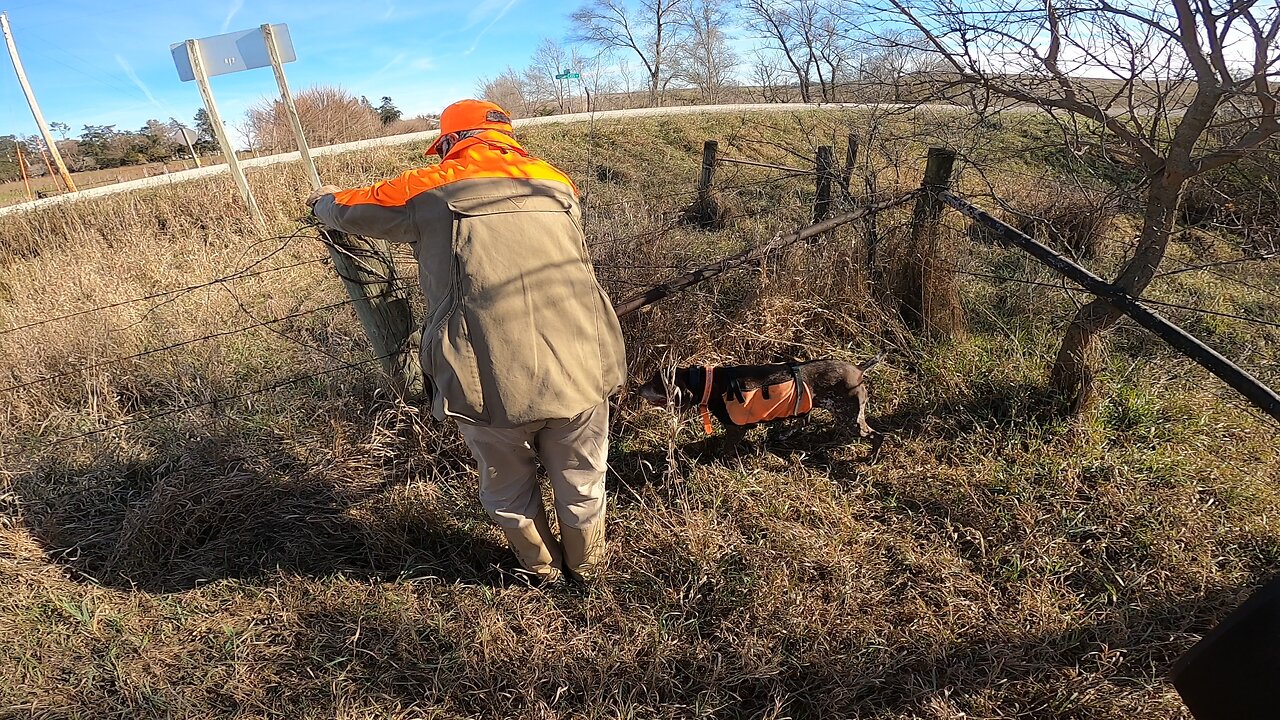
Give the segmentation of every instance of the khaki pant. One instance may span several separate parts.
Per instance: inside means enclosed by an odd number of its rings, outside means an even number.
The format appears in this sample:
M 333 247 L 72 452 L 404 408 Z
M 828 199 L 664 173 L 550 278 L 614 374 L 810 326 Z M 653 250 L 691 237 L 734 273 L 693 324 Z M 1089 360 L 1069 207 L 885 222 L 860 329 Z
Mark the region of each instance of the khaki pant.
M 569 419 L 539 421 L 508 429 L 458 423 L 461 432 L 480 468 L 480 502 L 504 535 L 525 569 L 550 581 L 559 577 L 562 568 L 587 578 L 603 558 L 606 498 L 604 492 L 608 450 L 608 401 Z M 537 460 L 542 462 L 551 484 L 561 535 L 559 542 L 552 534 L 537 477 Z

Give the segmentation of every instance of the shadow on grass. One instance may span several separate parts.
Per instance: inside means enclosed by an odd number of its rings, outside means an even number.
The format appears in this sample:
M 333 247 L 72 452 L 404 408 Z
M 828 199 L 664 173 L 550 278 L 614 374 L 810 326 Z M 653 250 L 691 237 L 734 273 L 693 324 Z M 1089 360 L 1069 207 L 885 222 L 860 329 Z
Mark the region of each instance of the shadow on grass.
M 50 560 L 69 569 L 75 577 L 105 586 L 158 593 L 177 592 L 225 579 L 253 580 L 279 572 L 317 577 L 340 575 L 369 581 L 427 577 L 490 585 L 502 584 L 512 563 L 508 549 L 491 539 L 482 523 L 465 524 L 427 500 L 404 493 L 402 481 L 391 488 L 375 469 L 356 478 L 321 471 L 281 448 L 238 460 L 222 451 L 218 438 L 200 438 L 178 453 L 142 464 L 106 461 L 91 465 L 64 465 L 16 478 L 12 485 L 22 500 L 24 522 Z
M 1007 382 L 997 378 L 975 378 L 961 397 L 952 399 L 938 396 L 918 398 L 892 413 L 870 417 L 869 422 L 877 429 L 888 434 L 915 436 L 925 434 L 942 439 L 953 439 L 976 432 L 1014 428 L 1036 428 L 1056 426 L 1064 422 L 1063 406 L 1042 384 L 1034 382 Z
M 295 661 L 311 671 L 295 673 L 308 687 L 280 686 L 276 706 L 298 705 L 304 697 L 309 708 L 341 708 L 345 693 L 364 702 L 420 710 L 447 708 L 469 717 L 557 717 L 606 716 L 687 717 L 688 707 L 717 707 L 716 717 L 1027 717 L 1065 719 L 1130 716 L 1119 713 L 1141 706 L 1154 712 L 1140 716 L 1182 717 L 1165 679 L 1174 662 L 1194 641 L 1247 595 L 1247 588 L 1219 588 L 1188 597 L 1135 595 L 1114 612 L 1057 632 L 1022 631 L 1007 622 L 959 631 L 948 641 L 904 631 L 896 639 L 818 624 L 771 636 L 767 651 L 733 642 L 742 633 L 739 595 L 723 586 L 715 593 L 699 587 L 684 608 L 664 604 L 670 621 L 683 620 L 689 629 L 672 624 L 665 646 L 632 658 L 609 642 L 588 645 L 567 656 L 545 638 L 502 647 L 496 658 L 465 651 L 480 633 L 477 627 L 401 614 L 373 616 L 352 605 L 323 606 L 304 611 L 290 640 Z M 661 593 L 647 587 L 626 603 L 642 606 Z

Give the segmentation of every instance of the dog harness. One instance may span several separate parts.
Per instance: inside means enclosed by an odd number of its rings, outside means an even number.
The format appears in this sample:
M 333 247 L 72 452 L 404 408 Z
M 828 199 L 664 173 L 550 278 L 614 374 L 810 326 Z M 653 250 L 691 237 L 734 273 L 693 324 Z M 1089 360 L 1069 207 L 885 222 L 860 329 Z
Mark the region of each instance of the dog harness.
M 804 415 L 813 410 L 813 390 L 800 379 L 798 367 L 790 367 L 792 378 L 784 382 L 753 388 L 745 388 L 737 378 L 731 382 L 724 396 L 725 406 L 731 423 L 740 426 L 747 426 L 770 421 Z M 708 435 L 712 434 L 711 415 L 709 406 L 714 368 L 704 365 L 704 387 L 699 407 L 704 430 Z

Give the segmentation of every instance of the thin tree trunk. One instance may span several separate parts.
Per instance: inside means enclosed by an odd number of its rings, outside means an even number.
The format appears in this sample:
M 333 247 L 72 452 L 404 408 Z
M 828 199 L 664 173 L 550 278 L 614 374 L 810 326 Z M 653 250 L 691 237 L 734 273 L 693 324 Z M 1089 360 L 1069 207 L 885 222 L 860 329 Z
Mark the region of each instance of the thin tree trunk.
M 1067 403 L 1070 413 L 1078 414 L 1088 409 L 1096 400 L 1094 377 L 1103 353 L 1103 338 L 1123 317 L 1122 313 L 1101 299 L 1096 299 L 1080 308 L 1068 327 L 1050 374 L 1050 387 Z M 1135 297 L 1140 296 L 1154 277 L 1163 258 L 1177 218 L 1186 182 L 1185 177 L 1161 175 L 1149 189 L 1142 233 L 1137 250 L 1115 281 L 1116 285 Z

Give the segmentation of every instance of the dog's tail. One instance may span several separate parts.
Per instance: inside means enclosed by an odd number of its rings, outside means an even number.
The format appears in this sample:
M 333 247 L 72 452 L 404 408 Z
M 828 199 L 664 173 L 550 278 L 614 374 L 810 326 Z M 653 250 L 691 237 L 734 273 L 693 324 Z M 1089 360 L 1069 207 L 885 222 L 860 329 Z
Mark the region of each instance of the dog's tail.
M 886 355 L 886 350 L 882 349 L 877 355 L 857 365 L 857 368 L 864 373 L 875 367 L 882 362 Z

